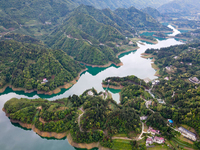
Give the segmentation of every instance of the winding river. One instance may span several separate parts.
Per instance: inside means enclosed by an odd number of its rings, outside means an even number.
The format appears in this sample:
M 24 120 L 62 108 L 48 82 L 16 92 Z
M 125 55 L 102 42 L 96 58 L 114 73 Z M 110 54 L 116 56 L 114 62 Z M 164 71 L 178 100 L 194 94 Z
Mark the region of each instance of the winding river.
M 7 88 L 4 93 L 0 94 L 0 108 L 2 109 L 5 102 L 10 99 L 14 97 L 21 98 L 27 98 L 32 99 L 40 97 L 45 98 L 49 100 L 53 100 L 69 96 L 70 95 L 75 94 L 79 95 L 83 93 L 87 89 L 89 89 L 93 87 L 99 92 L 104 90 L 101 84 L 102 80 L 108 77 L 113 76 L 117 76 L 121 77 L 129 75 L 134 75 L 142 79 L 147 78 L 154 79 L 158 77 L 154 76 L 156 71 L 151 67 L 151 59 L 145 59 L 140 57 L 142 53 L 144 53 L 147 48 L 157 48 L 168 47 L 172 45 L 183 44 L 183 43 L 178 41 L 173 38 L 158 40 L 158 44 L 143 43 L 146 45 L 138 44 L 140 48 L 134 51 L 125 53 L 119 56 L 122 63 L 123 61 L 123 66 L 119 67 L 112 65 L 106 68 L 97 68 L 99 67 L 94 68 L 87 66 L 88 70 L 83 73 L 77 83 L 68 90 L 62 89 L 61 93 L 54 95 L 49 96 L 47 95 L 39 95 L 36 93 L 25 94 L 24 92 L 14 92 L 11 88 Z M 17 124 L 12 124 L 7 116 L 6 118 L 4 111 L 0 111 L 0 149 L 3 150 L 27 150 L 25 149 L 32 150 L 56 150 L 54 149 L 63 150 L 73 150 L 78 149 L 71 146 L 68 142 L 66 138 L 64 139 L 58 140 L 51 138 L 43 138 L 41 137 L 31 130 L 27 130 L 21 127 Z M 115 101 L 119 102 L 119 94 L 120 90 L 116 90 L 108 89 L 112 94 Z M 176 30 L 172 26 L 171 27 L 175 32 Z

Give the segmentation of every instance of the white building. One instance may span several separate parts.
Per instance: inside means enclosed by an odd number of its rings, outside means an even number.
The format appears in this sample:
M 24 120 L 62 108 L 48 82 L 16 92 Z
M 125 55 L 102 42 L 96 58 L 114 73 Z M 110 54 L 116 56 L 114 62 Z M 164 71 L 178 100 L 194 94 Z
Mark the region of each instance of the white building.
M 149 117 L 145 116 L 141 116 L 140 118 L 141 122 L 143 120 L 145 120 Z
M 197 140 L 196 134 L 194 134 L 194 133 L 189 131 L 186 129 L 182 127 L 179 127 L 178 129 L 182 134 L 183 136 L 192 140 L 195 141 Z
M 193 83 L 198 84 L 200 83 L 199 79 L 196 77 L 193 77 L 189 78 L 189 81 Z
M 151 138 L 147 138 L 146 143 L 147 146 L 153 144 L 153 139 Z
M 94 95 L 92 91 L 88 91 L 87 94 L 91 96 L 93 96 Z
M 163 144 L 165 141 L 163 137 L 159 137 L 155 136 L 153 140 L 153 142 L 160 144 Z

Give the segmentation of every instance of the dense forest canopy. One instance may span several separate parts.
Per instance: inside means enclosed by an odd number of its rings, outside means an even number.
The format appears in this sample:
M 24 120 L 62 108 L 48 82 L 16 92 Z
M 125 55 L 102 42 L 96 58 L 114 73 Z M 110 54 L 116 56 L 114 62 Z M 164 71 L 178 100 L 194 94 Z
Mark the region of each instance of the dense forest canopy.
M 36 89 L 39 91 L 44 91 L 46 92 L 51 91 L 61 85 L 64 85 L 65 81 L 67 83 L 71 81 L 78 76 L 78 74 L 84 67 L 77 62 L 72 59 L 66 54 L 60 50 L 51 50 L 43 47 L 43 46 L 25 43 L 15 42 L 17 41 L 8 40 L 10 41 L 4 41 L 0 42 L 1 53 L 0 58 L 1 62 L 0 69 L 0 73 L 1 77 L 0 80 L 0 84 L 1 88 L 7 84 L 9 84 L 16 88 L 24 88 L 28 90 Z M 42 83 L 44 79 L 49 81 Z

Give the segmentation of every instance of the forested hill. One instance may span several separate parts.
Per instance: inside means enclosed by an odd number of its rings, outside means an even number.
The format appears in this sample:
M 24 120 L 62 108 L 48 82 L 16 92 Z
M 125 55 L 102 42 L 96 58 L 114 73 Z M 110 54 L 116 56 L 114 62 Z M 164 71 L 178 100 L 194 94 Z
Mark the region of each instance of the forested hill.
M 17 41 L 8 40 L 10 41 L 0 41 L 0 61 L 1 59 L 0 68 L 0 89 L 7 84 L 11 85 L 16 88 L 24 88 L 28 90 L 36 89 L 39 91 L 44 91 L 46 92 L 54 90 L 55 88 L 64 84 L 64 82 L 69 82 L 78 76 L 78 74 L 84 67 L 77 62 L 72 59 L 61 50 L 53 50 L 47 49 L 41 46 L 32 44 L 16 42 Z M 45 77 L 48 81 L 44 83 L 42 82 Z
M 154 19 L 148 15 L 137 9 L 133 7 L 128 9 L 119 9 L 113 12 L 109 9 L 100 10 L 95 8 L 91 6 L 80 5 L 78 8 L 74 9 L 71 13 L 67 14 L 63 23 L 54 30 L 51 33 L 45 40 L 48 46 L 54 49 L 61 49 L 65 51 L 69 55 L 75 58 L 74 59 L 87 64 L 96 65 L 105 65 L 110 61 L 116 64 L 120 63 L 119 59 L 114 56 L 123 49 L 118 46 L 127 43 L 125 36 L 129 37 L 133 37 L 136 32 L 135 30 L 171 30 L 164 26 L 159 23 Z
M 126 22 L 133 27 L 138 30 L 142 30 L 155 31 L 166 30 L 170 30 L 169 28 L 161 24 L 154 19 L 154 18 L 147 14 L 133 7 L 131 7 L 127 9 L 123 8 L 119 8 L 114 11 L 114 13 L 120 17 Z
M 147 7 L 143 9 L 142 10 L 142 11 L 148 14 L 154 18 L 155 19 L 159 19 L 157 18 L 163 17 L 161 13 L 156 9 L 151 7 Z
M 46 39 L 47 45 L 55 49 L 61 49 L 65 51 L 69 55 L 73 56 L 75 60 L 77 60 L 88 64 L 97 65 L 105 65 L 110 61 L 116 63 L 120 63 L 120 62 L 116 55 L 120 50 L 116 45 L 117 43 L 121 43 L 125 40 L 125 36 L 119 31 L 122 28 L 114 22 L 105 15 L 103 14 L 101 10 L 96 9 L 93 7 L 82 5 L 76 9 L 66 17 L 66 19 L 63 24 L 53 31 Z M 111 44 L 112 48 L 107 45 Z M 119 30 L 115 29 L 116 26 Z

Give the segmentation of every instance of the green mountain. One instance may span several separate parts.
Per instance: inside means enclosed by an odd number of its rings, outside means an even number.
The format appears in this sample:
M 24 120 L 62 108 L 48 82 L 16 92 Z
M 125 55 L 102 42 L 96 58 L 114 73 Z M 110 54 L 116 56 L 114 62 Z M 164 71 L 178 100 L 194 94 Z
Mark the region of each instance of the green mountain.
M 119 8 L 114 11 L 114 13 L 120 17 L 126 22 L 133 27 L 138 30 L 142 30 L 155 31 L 166 30 L 170 30 L 169 28 L 161 24 L 154 19 L 154 18 L 147 14 L 133 7 L 131 7 L 127 9 L 123 8 Z
M 7 41 L 0 41 L 0 61 L 1 59 L 0 68 L 0 88 L 4 87 L 7 84 L 11 85 L 16 88 L 24 88 L 28 90 L 36 89 L 39 91 L 43 91 L 48 92 L 53 90 L 59 86 L 64 85 L 65 81 L 67 83 L 71 81 L 78 76 L 78 74 L 84 67 L 77 62 L 72 59 L 61 50 L 50 50 L 38 45 L 26 43 L 22 43 L 11 40 Z M 45 77 L 49 81 L 46 83 L 41 83 Z
M 175 0 L 171 2 L 170 2 L 159 7 L 158 10 L 162 13 L 166 13 L 171 14 L 176 13 L 178 17 L 187 15 L 191 15 L 195 14 L 200 13 L 200 1 L 198 0 Z
M 64 21 L 63 24 L 56 29 L 48 36 L 46 40 L 47 45 L 55 49 L 60 49 L 64 50 L 67 54 L 72 56 L 76 60 L 89 64 L 96 65 L 105 65 L 110 61 L 116 63 L 120 63 L 119 59 L 115 55 L 121 50 L 114 45 L 121 42 L 126 39 L 125 38 L 120 31 L 115 28 L 116 27 L 122 30 L 119 26 L 110 19 L 99 10 L 93 7 L 87 6 L 82 5 L 69 14 Z M 113 47 L 109 47 L 106 45 L 112 45 Z
M 157 9 L 151 7 L 147 7 L 141 10 L 142 11 L 147 14 L 151 16 L 155 19 L 158 19 L 163 16 L 161 14 Z

